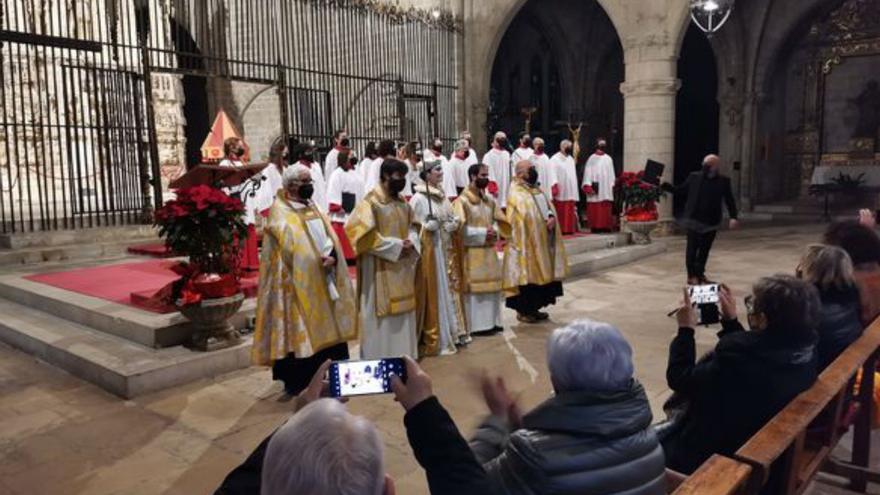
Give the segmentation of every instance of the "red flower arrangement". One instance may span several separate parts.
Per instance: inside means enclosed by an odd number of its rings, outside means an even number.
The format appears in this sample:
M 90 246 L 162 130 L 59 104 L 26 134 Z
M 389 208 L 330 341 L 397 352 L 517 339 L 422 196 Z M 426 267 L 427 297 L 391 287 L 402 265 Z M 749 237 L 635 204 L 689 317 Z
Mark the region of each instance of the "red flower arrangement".
M 615 195 L 621 202 L 626 218 L 630 221 L 653 221 L 658 219 L 656 203 L 665 193 L 661 188 L 653 184 L 644 182 L 644 171 L 636 172 L 624 172 L 617 179 L 615 185 Z
M 180 263 L 172 269 L 182 277 L 174 285 L 170 294 L 171 302 L 180 305 L 197 304 L 204 298 L 228 297 L 239 292 L 239 253 L 247 236 L 247 227 L 242 217 L 245 208 L 239 199 L 230 197 L 221 190 L 203 185 L 176 190 L 176 199 L 168 202 L 155 212 L 155 224 L 159 229 L 159 235 L 164 238 L 166 247 L 172 252 L 187 256 L 190 261 Z

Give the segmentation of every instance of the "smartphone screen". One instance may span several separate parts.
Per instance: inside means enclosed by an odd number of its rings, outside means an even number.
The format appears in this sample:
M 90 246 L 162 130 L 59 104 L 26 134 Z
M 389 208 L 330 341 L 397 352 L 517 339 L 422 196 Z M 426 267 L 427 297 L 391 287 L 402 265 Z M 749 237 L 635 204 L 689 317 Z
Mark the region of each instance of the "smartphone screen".
M 405 364 L 402 358 L 385 358 L 377 360 L 349 361 L 338 361 L 332 363 L 329 372 L 329 379 L 331 394 L 335 397 L 342 397 L 377 394 L 390 393 L 391 389 L 390 375 L 395 374 L 405 381 Z
M 688 292 L 692 303 L 697 305 L 710 304 L 714 304 L 719 302 L 719 284 L 708 284 L 706 285 L 694 285 L 688 287 Z

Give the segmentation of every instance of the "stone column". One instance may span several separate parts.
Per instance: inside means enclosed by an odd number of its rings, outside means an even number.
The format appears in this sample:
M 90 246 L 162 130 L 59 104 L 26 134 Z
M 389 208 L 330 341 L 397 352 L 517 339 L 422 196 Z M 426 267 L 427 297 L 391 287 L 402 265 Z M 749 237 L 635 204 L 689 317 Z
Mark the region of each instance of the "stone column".
M 680 82 L 676 76 L 675 57 L 667 57 L 651 60 L 643 60 L 630 63 L 627 53 L 626 81 L 620 85 L 624 98 L 624 171 L 643 171 L 647 158 L 666 164 L 662 180 L 671 182 L 674 174 L 675 109 L 677 92 L 680 87 Z M 671 199 L 665 199 L 659 206 L 660 220 L 664 222 L 673 220 Z

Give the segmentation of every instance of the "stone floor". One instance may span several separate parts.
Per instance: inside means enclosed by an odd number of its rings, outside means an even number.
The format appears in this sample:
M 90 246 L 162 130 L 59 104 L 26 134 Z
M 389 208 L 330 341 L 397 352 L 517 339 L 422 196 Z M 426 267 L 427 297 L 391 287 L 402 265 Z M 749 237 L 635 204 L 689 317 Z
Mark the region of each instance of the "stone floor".
M 126 401 L 70 376 L 13 349 L 0 346 L 0 494 L 209 494 L 226 474 L 290 414 L 291 403 L 282 401 L 280 387 L 271 381 L 269 370 L 253 368 Z M 668 253 L 565 284 L 566 294 L 546 324 L 531 326 L 518 325 L 510 313 L 505 314 L 506 334 L 476 339 L 471 346 L 454 356 L 424 360 L 423 366 L 433 378 L 435 392 L 467 435 L 486 411 L 472 384 L 474 374 L 483 367 L 504 375 L 526 409 L 547 397 L 550 389 L 545 363 L 545 338 L 554 327 L 584 316 L 616 323 L 634 346 L 637 375 L 648 391 L 656 415 L 668 391 L 664 380 L 667 346 L 675 331 L 675 322 L 665 314 L 676 305 L 684 278 L 682 273 L 683 243 L 673 239 Z M 820 226 L 748 230 L 720 235 L 710 266 L 710 275 L 734 288 L 740 299 L 758 276 L 779 272 L 792 272 L 803 246 L 818 239 Z M 349 408 L 375 422 L 385 438 L 388 470 L 403 495 L 427 493 L 424 476 L 412 457 L 402 425 L 403 410 L 388 396 L 353 399 Z M 708 349 L 715 341 L 714 330 L 698 331 L 700 350 Z M 849 493 L 824 482 L 811 488 L 813 494 Z

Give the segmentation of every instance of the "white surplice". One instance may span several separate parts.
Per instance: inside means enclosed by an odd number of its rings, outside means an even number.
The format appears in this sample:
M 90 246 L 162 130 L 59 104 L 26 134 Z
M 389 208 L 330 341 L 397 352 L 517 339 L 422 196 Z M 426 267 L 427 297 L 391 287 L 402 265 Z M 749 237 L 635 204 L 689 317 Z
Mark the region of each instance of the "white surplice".
M 425 192 L 425 186 L 419 186 L 409 203 L 413 210 L 415 221 L 425 228 L 430 213 L 437 221 L 437 229 L 433 235 L 435 271 L 437 275 L 438 286 L 437 290 L 440 330 L 440 346 L 441 354 L 451 354 L 456 352 L 455 342 L 464 331 L 459 327 L 455 304 L 449 281 L 448 266 L 447 262 L 448 250 L 451 244 L 451 233 L 457 230 L 459 225 L 458 218 L 453 214 L 451 204 L 447 198 L 443 198 L 442 202 L 434 198 L 429 199 Z M 429 209 L 429 200 L 431 204 Z
M 553 197 L 552 190 L 553 186 L 558 184 L 557 176 L 555 172 L 555 168 L 551 163 L 547 155 L 543 153 L 540 154 L 534 153 L 530 160 L 534 165 L 538 174 L 538 181 L 545 194 L 552 198 Z
M 248 225 L 255 225 L 256 221 L 256 216 L 263 202 L 258 189 L 253 196 L 248 193 L 241 195 L 242 191 L 252 191 L 252 179 L 248 179 L 238 185 L 222 189 L 227 195 L 238 195 L 244 206 L 243 221 Z M 219 166 L 236 168 L 245 166 L 244 162 L 237 160 L 231 160 L 227 158 L 219 162 Z M 269 206 L 272 206 L 270 201 Z
M 381 177 L 381 166 L 385 158 L 379 157 L 370 162 L 364 171 L 364 183 L 365 191 L 371 191 L 379 185 Z
M 516 164 L 521 161 L 527 161 L 534 155 L 534 150 L 530 147 L 522 148 L 524 147 L 518 147 L 511 155 L 511 161 L 514 168 Z
M 301 161 L 299 163 L 309 168 L 314 190 L 311 200 L 323 214 L 328 214 L 328 205 L 326 192 L 326 182 L 320 166 L 311 162 Z
M 330 150 L 325 158 L 323 170 L 325 181 L 329 183 L 329 179 L 333 172 L 338 166 L 338 157 L 340 152 L 339 149 L 334 147 L 334 148 Z
M 559 192 L 556 199 L 559 201 L 579 201 L 579 190 L 577 181 L 575 159 L 571 156 L 558 152 L 552 157 L 551 162 L 556 173 L 559 188 Z
M 346 170 L 340 167 L 336 169 L 330 177 L 327 187 L 327 194 L 328 208 L 330 204 L 343 205 L 342 195 L 345 193 L 353 194 L 355 199 L 355 205 L 363 199 L 365 190 L 362 177 L 356 170 L 352 169 Z M 346 211 L 330 212 L 331 221 L 335 222 L 344 223 L 347 221 L 349 215 Z
M 511 178 L 511 157 L 508 151 L 500 149 L 492 148 L 483 156 L 483 163 L 489 168 L 489 180 L 495 183 L 498 189 L 497 194 L 498 205 L 502 208 L 506 207 L 507 196 L 509 189 Z
M 261 212 L 271 207 L 277 195 L 278 190 L 283 187 L 282 174 L 277 164 L 270 163 L 259 173 L 263 178 L 260 187 L 257 192 L 257 199 L 256 203 L 257 211 Z
M 587 162 L 584 171 L 584 177 L 582 185 L 591 185 L 598 182 L 599 188 L 598 194 L 590 195 L 587 196 L 587 201 L 591 202 L 614 201 L 614 194 L 613 189 L 616 181 L 616 177 L 612 158 L 606 154 L 601 155 L 597 154 L 592 154 Z
M 467 158 L 463 160 L 453 155 L 449 162 L 449 167 L 453 176 L 455 188 L 465 189 L 469 184 L 468 171 L 469 166 Z

